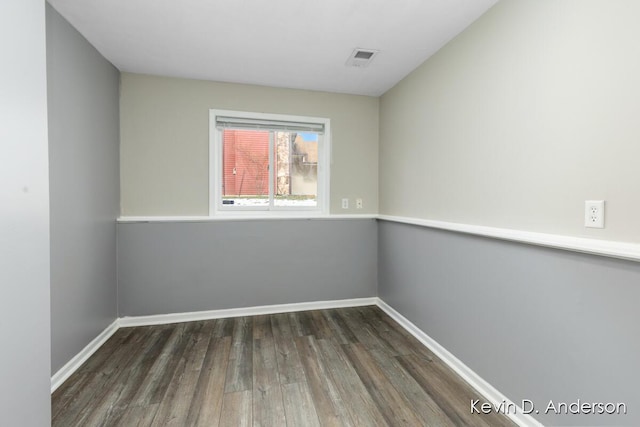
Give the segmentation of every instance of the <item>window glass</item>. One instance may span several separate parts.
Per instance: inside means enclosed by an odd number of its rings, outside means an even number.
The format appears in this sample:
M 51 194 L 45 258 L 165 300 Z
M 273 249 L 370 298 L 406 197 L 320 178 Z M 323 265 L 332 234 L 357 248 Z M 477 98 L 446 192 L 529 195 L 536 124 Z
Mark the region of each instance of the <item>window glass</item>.
M 264 207 L 269 205 L 269 149 L 270 131 L 244 130 L 224 130 L 223 132 L 223 144 L 222 149 L 223 153 L 222 202 L 224 206 Z
M 275 206 L 298 206 L 313 207 L 317 206 L 318 172 L 318 134 L 306 132 L 295 133 L 289 132 L 275 132 L 276 147 L 275 152 L 276 178 L 275 198 L 274 202 Z
M 212 214 L 219 211 L 309 211 L 328 212 L 327 194 L 328 182 L 328 160 L 328 120 L 303 117 L 211 110 L 211 167 L 210 179 L 212 194 L 210 206 Z

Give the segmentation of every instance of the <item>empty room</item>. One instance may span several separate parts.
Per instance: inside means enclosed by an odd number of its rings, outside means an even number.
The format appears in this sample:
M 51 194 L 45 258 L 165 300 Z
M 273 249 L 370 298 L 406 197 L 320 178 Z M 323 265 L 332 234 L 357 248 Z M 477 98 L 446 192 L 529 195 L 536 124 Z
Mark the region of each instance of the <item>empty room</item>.
M 634 223 L 640 209 L 640 3 L 632 0 L 327 0 L 161 1 L 3 0 L 0 4 L 1 86 L 0 267 L 0 425 L 9 426 L 635 426 L 640 424 L 640 222 Z

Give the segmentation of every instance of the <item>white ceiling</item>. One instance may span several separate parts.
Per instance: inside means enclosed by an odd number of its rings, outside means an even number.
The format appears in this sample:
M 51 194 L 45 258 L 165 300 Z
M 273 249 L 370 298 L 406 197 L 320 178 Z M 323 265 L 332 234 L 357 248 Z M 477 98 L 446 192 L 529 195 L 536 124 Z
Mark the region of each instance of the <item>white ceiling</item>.
M 377 96 L 388 90 L 491 7 L 498 0 L 48 0 L 52 5 L 121 71 L 179 77 Z M 368 68 L 347 67 L 345 63 L 355 48 L 367 48 L 380 50 Z

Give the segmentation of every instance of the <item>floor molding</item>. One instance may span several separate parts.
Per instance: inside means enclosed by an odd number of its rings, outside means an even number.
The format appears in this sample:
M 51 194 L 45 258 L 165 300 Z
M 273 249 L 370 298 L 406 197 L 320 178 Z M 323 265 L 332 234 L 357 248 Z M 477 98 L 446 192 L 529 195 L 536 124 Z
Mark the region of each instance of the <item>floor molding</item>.
M 249 316 L 313 310 L 352 307 L 371 305 L 377 305 L 378 297 L 363 298 L 338 300 L 311 302 L 258 306 L 242 308 L 226 309 L 180 313 L 176 313 L 157 315 L 125 317 L 120 317 L 119 322 L 121 327 L 143 326 L 156 325 L 223 318 Z
M 121 327 L 146 326 L 214 319 L 269 314 L 325 309 L 352 307 L 371 305 L 378 305 L 378 297 L 368 297 L 364 298 L 309 302 L 261 306 L 241 308 L 204 311 L 145 316 L 123 317 L 117 319 L 51 377 L 51 394 L 67 379 L 103 344 Z
M 55 373 L 51 378 L 51 394 L 68 378 L 92 355 L 119 329 L 119 320 L 117 319 L 105 329 L 76 355 Z
M 505 406 L 514 403 L 501 393 L 432 338 L 410 321 L 378 297 L 377 302 L 378 307 L 386 313 L 428 348 L 446 364 L 452 369 L 493 405 L 499 405 L 504 402 Z M 543 427 L 543 425 L 528 414 L 523 414 L 521 409 L 518 405 L 514 405 L 517 409 L 515 414 L 510 413 L 506 415 L 514 422 L 520 426 L 527 427 Z
M 379 307 L 428 348 L 490 402 L 495 405 L 513 403 L 471 369 L 423 331 L 378 297 L 284 304 L 181 313 L 175 313 L 158 315 L 125 317 L 119 318 L 110 325 L 81 351 L 51 377 L 51 394 L 70 376 L 103 344 L 121 327 L 146 326 L 223 318 L 315 310 L 375 305 Z M 517 414 L 507 414 L 508 417 L 520 426 L 543 427 L 540 423 L 528 414 L 522 414 L 521 407 L 517 406 Z

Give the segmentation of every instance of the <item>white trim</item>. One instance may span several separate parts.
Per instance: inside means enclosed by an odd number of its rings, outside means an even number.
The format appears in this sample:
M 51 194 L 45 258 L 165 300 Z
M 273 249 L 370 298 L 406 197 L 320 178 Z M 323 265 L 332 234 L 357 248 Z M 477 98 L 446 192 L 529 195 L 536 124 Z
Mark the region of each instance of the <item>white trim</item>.
M 274 200 L 275 196 L 274 193 L 276 189 L 274 187 L 274 178 L 277 179 L 277 174 L 276 157 L 274 152 L 275 148 L 275 132 L 269 132 L 268 158 L 269 166 L 267 177 L 268 179 L 269 203 L 269 210 L 274 210 Z M 225 206 L 219 205 L 220 209 Z M 221 143 L 222 146 L 222 140 Z
M 324 301 L 284 304 L 227 309 L 181 313 L 174 313 L 158 315 L 123 317 L 119 320 L 121 327 L 145 326 L 176 323 L 234 317 L 249 316 L 283 313 L 313 310 L 353 307 L 371 305 L 376 305 L 378 301 L 378 297 Z
M 222 144 L 215 143 L 217 140 L 222 138 L 221 131 L 216 128 L 216 114 L 213 110 L 209 110 L 209 142 L 208 146 L 209 150 L 209 161 L 208 165 L 209 173 L 209 189 L 208 193 L 209 201 L 209 216 L 212 216 L 216 210 L 216 201 L 221 197 L 221 185 L 219 177 L 223 175 L 221 170 L 222 160 Z
M 214 217 L 208 216 L 122 216 L 117 219 L 117 223 L 162 222 L 205 222 L 228 221 L 245 221 L 268 220 L 346 220 L 378 219 L 376 214 L 360 214 L 310 215 L 302 213 L 297 214 L 289 213 L 266 216 L 245 214 L 247 215 L 228 215 L 230 216 L 219 215 Z
M 120 328 L 119 320 L 117 319 L 111 324 L 62 367 L 51 377 L 51 394 L 67 379 L 92 355 Z
M 408 224 L 456 232 L 500 239 L 559 249 L 636 261 L 640 261 L 640 244 L 576 237 L 561 235 L 482 226 L 438 221 L 396 216 L 378 215 L 379 220 Z
M 121 327 L 145 326 L 224 318 L 315 310 L 375 305 L 379 307 L 429 349 L 491 403 L 498 405 L 503 402 L 512 403 L 506 397 L 424 332 L 378 297 L 284 304 L 252 307 L 157 315 L 144 316 L 122 317 L 116 320 L 57 372 L 51 377 L 51 394 L 67 379 Z M 529 415 L 523 414 L 517 405 L 517 414 L 506 415 L 520 426 L 542 427 L 542 425 Z
M 577 252 L 636 261 L 640 261 L 640 244 L 569 236 L 474 225 L 395 216 L 371 214 L 341 214 L 319 215 L 302 212 L 278 213 L 273 215 L 253 214 L 246 212 L 243 214 L 235 213 L 231 215 L 203 216 L 121 216 L 116 221 L 120 223 L 204 222 L 227 221 L 284 220 L 300 219 L 317 220 L 373 219 L 419 226 L 516 242 Z
M 145 326 L 224 318 L 303 311 L 312 310 L 363 306 L 378 304 L 378 297 L 311 302 L 285 304 L 205 311 L 145 316 L 124 317 L 118 318 L 51 377 L 51 394 L 61 385 L 94 353 L 121 327 Z
M 516 414 L 511 413 L 505 414 L 515 423 L 520 426 L 542 427 L 543 425 L 528 414 L 523 414 L 522 409 L 511 401 L 446 349 L 394 309 L 378 297 L 377 305 L 401 326 L 428 348 L 439 358 L 466 381 L 466 382 L 483 396 L 493 405 L 499 405 L 505 401 L 505 407 L 511 407 L 510 403 L 516 406 Z

